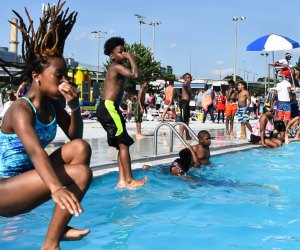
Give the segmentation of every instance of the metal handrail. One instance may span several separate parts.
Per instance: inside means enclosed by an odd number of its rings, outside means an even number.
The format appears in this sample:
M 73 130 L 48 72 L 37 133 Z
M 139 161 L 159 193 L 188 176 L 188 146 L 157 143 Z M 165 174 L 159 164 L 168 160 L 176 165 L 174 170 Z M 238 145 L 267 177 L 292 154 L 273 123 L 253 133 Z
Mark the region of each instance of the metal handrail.
M 185 141 L 176 130 L 171 124 L 167 122 L 163 122 L 163 123 L 158 124 L 156 128 L 155 127 L 154 138 L 154 154 L 157 155 L 157 137 L 159 128 L 163 126 L 166 126 L 170 128 L 170 152 L 173 152 L 173 133 L 175 133 L 175 134 L 178 138 L 185 146 L 186 147 L 188 147 L 188 145 Z
M 179 125 L 183 125 L 192 135 L 198 142 L 198 137 L 197 136 L 193 131 L 186 123 L 182 122 L 177 122 L 173 124 L 173 126 L 174 128 Z

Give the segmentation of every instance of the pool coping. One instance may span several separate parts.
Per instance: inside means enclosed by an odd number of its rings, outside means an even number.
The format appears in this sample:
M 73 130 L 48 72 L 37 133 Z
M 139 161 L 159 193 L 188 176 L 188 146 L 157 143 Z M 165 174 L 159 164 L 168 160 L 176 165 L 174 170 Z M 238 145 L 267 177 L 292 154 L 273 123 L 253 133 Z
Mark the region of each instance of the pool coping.
M 175 159 L 174 158 L 178 156 L 178 152 L 174 152 L 174 153 L 159 155 L 144 156 L 143 158 L 136 159 L 131 161 L 131 166 L 132 170 L 137 169 L 141 169 L 145 163 L 152 165 L 164 164 L 168 162 L 170 162 Z M 244 143 L 233 145 L 224 146 L 216 148 L 212 148 L 210 151 L 212 156 L 229 153 L 240 151 L 249 150 L 254 148 L 258 148 L 263 146 L 259 145 L 252 144 L 248 142 L 249 143 Z M 113 162 L 115 163 L 111 163 L 96 165 L 92 165 L 91 167 L 93 171 L 93 176 L 94 178 L 106 174 L 110 172 L 118 171 L 118 167 L 117 162 Z

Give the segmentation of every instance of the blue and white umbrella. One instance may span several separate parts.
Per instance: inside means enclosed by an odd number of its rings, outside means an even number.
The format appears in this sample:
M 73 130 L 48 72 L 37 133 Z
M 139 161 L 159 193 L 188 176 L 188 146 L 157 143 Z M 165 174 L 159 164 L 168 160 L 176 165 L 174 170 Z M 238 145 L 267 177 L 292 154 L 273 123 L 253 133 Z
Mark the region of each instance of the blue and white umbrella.
M 261 50 L 268 51 L 281 51 L 294 49 L 299 47 L 299 43 L 287 37 L 281 35 L 273 34 L 274 33 L 267 35 L 257 39 L 251 43 L 246 47 L 246 51 L 263 51 Z

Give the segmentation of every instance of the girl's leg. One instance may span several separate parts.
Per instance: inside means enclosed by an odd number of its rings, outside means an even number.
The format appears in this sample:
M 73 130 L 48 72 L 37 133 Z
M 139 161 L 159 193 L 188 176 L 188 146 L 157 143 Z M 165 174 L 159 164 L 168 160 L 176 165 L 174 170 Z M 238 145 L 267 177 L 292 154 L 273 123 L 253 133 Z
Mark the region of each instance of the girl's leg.
M 49 189 L 46 186 L 38 174 L 36 170 L 33 170 L 8 179 L 0 179 L 0 215 L 8 217 L 13 216 L 30 211 L 51 198 Z M 62 184 L 68 188 L 80 200 L 81 200 L 89 185 L 92 178 L 92 173 L 89 167 L 89 163 L 91 154 L 91 150 L 88 144 L 81 140 L 75 140 L 66 144 L 52 154 L 50 158 L 56 173 Z M 63 210 L 56 204 L 53 215 L 44 244 L 43 249 L 51 248 L 53 249 L 59 247 L 59 240 L 66 229 L 69 221 L 72 215 L 67 210 Z

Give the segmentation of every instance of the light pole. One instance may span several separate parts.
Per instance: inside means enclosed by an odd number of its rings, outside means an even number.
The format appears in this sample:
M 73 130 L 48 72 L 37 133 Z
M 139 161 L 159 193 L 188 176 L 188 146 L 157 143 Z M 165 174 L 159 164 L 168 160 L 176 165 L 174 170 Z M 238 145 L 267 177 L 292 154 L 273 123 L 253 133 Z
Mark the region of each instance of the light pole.
M 191 67 L 191 55 L 188 55 L 189 59 L 189 72 L 192 76 Z
M 138 14 L 133 15 L 136 16 L 138 19 L 140 26 L 139 33 L 139 37 L 140 43 L 141 45 L 141 28 L 142 24 L 146 24 L 147 23 L 143 20 L 147 17 L 143 16 L 142 16 Z
M 219 69 L 219 73 L 220 79 L 221 81 L 222 75 L 222 68 L 217 68 Z
M 97 69 L 96 80 L 98 84 L 99 81 L 100 61 L 100 38 L 104 38 L 105 37 L 100 35 L 106 35 L 107 33 L 108 32 L 96 31 L 92 31 L 91 33 L 95 35 L 95 38 L 99 39 L 98 40 L 98 51 L 97 49 L 98 61 Z
M 243 16 L 239 17 L 234 16 L 233 18 L 234 26 L 234 57 L 233 74 L 233 80 L 236 81 L 236 64 L 237 58 L 236 60 L 237 56 L 237 22 L 240 18 L 240 20 L 244 20 L 247 18 Z
M 255 81 L 255 75 L 258 76 L 258 74 L 257 73 L 253 73 L 253 84 Z
M 268 63 L 267 58 L 269 54 L 265 52 L 266 53 L 261 53 L 262 56 L 265 56 L 265 98 L 267 94 L 267 82 L 268 68 Z
M 163 24 L 159 21 L 151 21 L 153 22 L 149 22 L 149 25 L 153 26 L 152 42 L 152 48 L 153 58 L 155 58 L 155 27 L 161 24 Z

